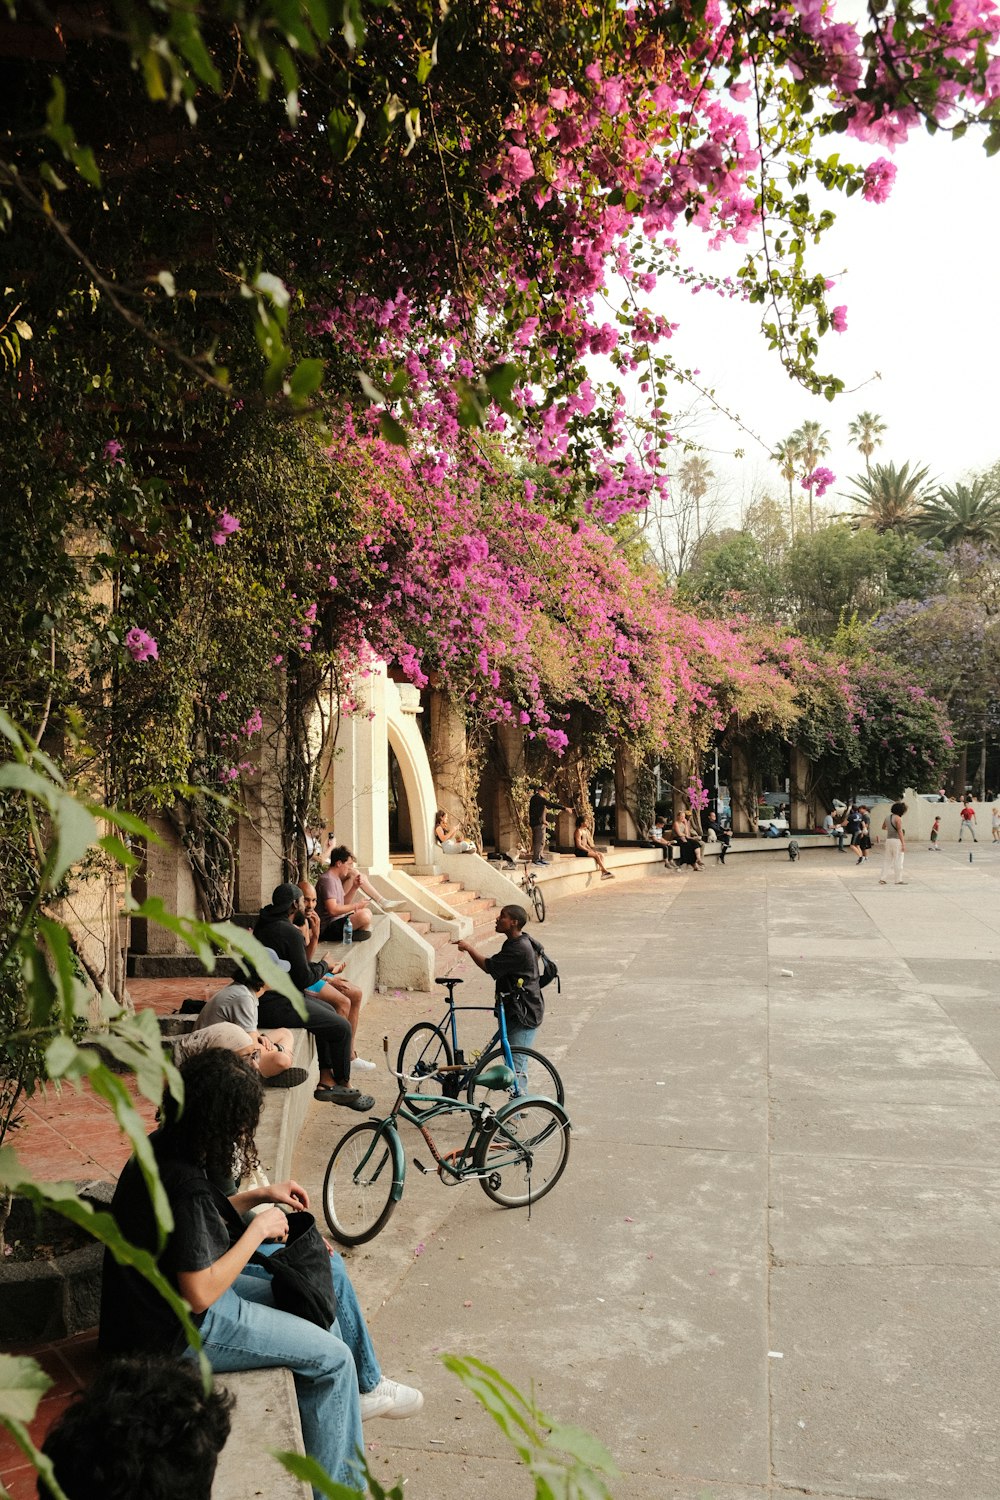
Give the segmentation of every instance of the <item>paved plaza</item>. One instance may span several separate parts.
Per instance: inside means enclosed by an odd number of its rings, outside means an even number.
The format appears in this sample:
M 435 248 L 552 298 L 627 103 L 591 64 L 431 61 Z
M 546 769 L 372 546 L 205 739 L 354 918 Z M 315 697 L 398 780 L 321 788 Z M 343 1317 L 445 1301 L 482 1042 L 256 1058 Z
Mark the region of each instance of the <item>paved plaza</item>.
M 409 1168 L 404 1198 L 384 1233 L 347 1257 L 388 1373 L 423 1386 L 428 1405 L 413 1422 L 369 1424 L 370 1458 L 380 1480 L 406 1474 L 410 1500 L 482 1500 L 533 1493 L 497 1428 L 433 1356 L 442 1351 L 476 1354 L 533 1395 L 550 1418 L 587 1427 L 610 1448 L 621 1470 L 615 1500 L 754 1500 L 762 1495 L 987 1500 L 1000 1495 L 997 1404 L 1000 1319 L 1000 852 L 985 844 L 908 855 L 907 887 L 879 887 L 877 858 L 860 870 L 850 854 L 816 850 L 792 866 L 779 850 L 687 876 L 660 873 L 554 904 L 540 937 L 560 964 L 564 981 L 538 1040 L 562 1070 L 574 1129 L 571 1159 L 564 1180 L 531 1214 L 497 1210 L 474 1183 L 451 1190 Z M 385 1029 L 394 1051 L 407 1025 L 438 1008 L 424 997 L 378 996 L 363 1015 L 361 1048 L 372 1057 Z M 298 1175 L 317 1191 L 330 1144 L 354 1119 L 316 1105 L 299 1150 Z M 409 1160 L 431 1161 L 415 1130 L 402 1127 Z M 488 981 L 466 962 L 467 992 L 489 996 Z M 383 1072 L 373 1087 L 381 1107 L 395 1095 Z

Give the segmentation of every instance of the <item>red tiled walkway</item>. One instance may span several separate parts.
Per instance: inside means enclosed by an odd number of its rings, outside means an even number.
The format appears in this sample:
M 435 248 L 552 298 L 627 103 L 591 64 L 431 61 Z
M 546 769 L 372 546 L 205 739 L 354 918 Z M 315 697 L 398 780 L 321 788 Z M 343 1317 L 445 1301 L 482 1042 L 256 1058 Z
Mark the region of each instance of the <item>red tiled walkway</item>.
M 83 1387 L 92 1376 L 97 1360 L 96 1330 L 67 1340 L 13 1352 L 29 1354 L 40 1363 L 53 1381 L 29 1427 L 29 1432 L 36 1446 L 40 1446 L 47 1432 L 71 1401 L 75 1392 Z M 5 1431 L 0 1430 L 0 1484 L 12 1500 L 33 1500 L 37 1493 L 35 1471 L 21 1451 Z

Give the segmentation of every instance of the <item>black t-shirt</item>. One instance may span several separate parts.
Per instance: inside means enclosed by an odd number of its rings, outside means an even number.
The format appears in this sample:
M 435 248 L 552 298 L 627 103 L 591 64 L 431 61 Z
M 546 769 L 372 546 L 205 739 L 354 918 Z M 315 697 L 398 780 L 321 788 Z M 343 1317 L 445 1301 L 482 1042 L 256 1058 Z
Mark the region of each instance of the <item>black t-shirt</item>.
M 287 914 L 280 914 L 270 905 L 262 909 L 254 926 L 253 934 L 263 945 L 271 948 L 280 958 L 290 962 L 290 980 L 299 988 L 304 990 L 317 980 L 323 978 L 327 971 L 325 965 L 319 961 L 311 962 L 306 957 L 306 943 L 303 931 L 287 918 Z
M 485 971 L 495 980 L 497 997 L 504 999 L 506 1019 L 515 1026 L 530 1028 L 540 1026 L 544 1012 L 544 1003 L 539 984 L 537 956 L 528 936 L 523 933 L 519 937 L 509 936 L 498 953 L 485 960 Z
M 126 1240 L 155 1256 L 161 1272 L 176 1290 L 178 1272 L 203 1270 L 212 1265 L 240 1238 L 246 1226 L 227 1198 L 209 1182 L 204 1170 L 165 1152 L 160 1131 L 150 1137 L 175 1223 L 162 1251 L 156 1256 L 157 1232 L 151 1200 L 136 1158 L 130 1158 L 119 1179 L 110 1210 Z M 103 1271 L 100 1319 L 100 1347 L 105 1353 L 179 1353 L 187 1344 L 174 1312 L 150 1284 L 131 1267 L 120 1266 L 106 1250 Z
M 535 793 L 530 799 L 528 813 L 529 826 L 533 828 L 542 825 L 545 821 L 545 815 L 550 805 L 546 798 L 539 793 Z

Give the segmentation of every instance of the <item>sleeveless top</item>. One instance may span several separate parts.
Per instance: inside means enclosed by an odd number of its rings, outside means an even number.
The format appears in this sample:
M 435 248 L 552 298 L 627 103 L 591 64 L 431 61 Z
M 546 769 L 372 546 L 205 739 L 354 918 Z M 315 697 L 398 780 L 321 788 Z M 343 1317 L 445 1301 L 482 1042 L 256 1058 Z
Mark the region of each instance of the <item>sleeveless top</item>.
M 887 842 L 891 840 L 900 841 L 900 836 L 899 828 L 894 821 L 894 817 L 901 817 L 901 815 L 890 814 L 887 820 L 886 837 Z

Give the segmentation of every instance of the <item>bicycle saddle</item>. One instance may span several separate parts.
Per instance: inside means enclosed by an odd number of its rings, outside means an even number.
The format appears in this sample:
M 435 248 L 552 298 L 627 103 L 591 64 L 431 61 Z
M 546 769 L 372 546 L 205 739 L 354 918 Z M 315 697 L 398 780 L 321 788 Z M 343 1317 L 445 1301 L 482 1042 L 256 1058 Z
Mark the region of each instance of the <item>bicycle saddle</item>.
M 435 982 L 440 985 L 447 986 L 451 986 L 465 982 L 462 978 L 443 977 L 445 978 L 436 978 Z

